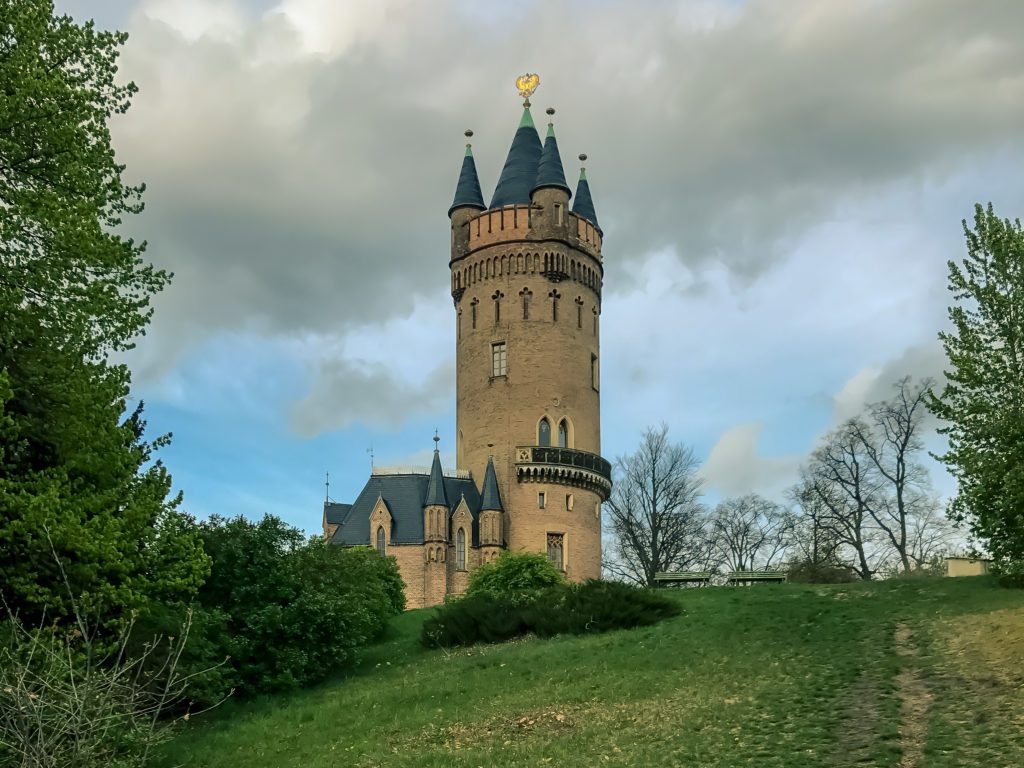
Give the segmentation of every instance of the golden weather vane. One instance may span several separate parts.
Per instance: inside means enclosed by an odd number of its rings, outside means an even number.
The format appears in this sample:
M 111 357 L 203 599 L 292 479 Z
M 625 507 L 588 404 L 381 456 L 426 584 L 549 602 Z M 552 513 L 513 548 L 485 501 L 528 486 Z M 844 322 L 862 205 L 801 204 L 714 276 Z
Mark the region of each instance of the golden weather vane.
M 540 76 L 534 73 L 528 73 L 520 76 L 516 80 L 516 86 L 520 95 L 524 98 L 524 107 L 530 107 L 529 97 L 535 92 L 540 83 Z

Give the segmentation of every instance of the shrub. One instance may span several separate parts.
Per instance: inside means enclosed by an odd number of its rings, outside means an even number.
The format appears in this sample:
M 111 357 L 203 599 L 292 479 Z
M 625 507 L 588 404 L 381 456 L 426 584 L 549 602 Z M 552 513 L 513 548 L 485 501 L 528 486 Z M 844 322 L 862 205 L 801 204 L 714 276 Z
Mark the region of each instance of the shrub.
M 255 523 L 240 517 L 229 520 L 215 517 L 201 525 L 205 549 L 212 559 L 211 574 L 197 598 L 206 615 L 209 634 L 199 640 L 208 642 L 199 661 L 220 661 L 225 655 L 240 696 L 291 689 L 315 682 L 354 663 L 359 649 L 381 635 L 389 618 L 404 609 L 404 588 L 394 558 L 383 558 L 369 548 L 344 548 L 330 545 L 318 537 L 306 541 L 300 531 L 269 515 Z M 224 691 L 203 690 L 198 701 L 222 695 Z M 203 659 L 203 654 L 216 654 L 215 658 Z
M 560 634 L 582 634 L 649 625 L 679 613 L 679 605 L 669 597 L 651 590 L 617 582 L 591 580 L 580 584 L 561 583 L 539 591 L 533 591 L 527 600 L 520 591 L 513 600 L 510 596 L 487 592 L 470 595 L 461 600 L 439 608 L 424 624 L 420 641 L 428 647 L 465 646 L 480 642 L 498 642 L 531 632 L 543 637 L 549 637 Z
M 787 575 L 788 581 L 795 583 L 824 584 L 833 584 L 848 583 L 860 580 L 854 570 L 848 566 L 834 563 L 814 563 L 810 561 L 801 561 L 791 565 Z
M 565 577 L 543 554 L 503 552 L 495 561 L 482 565 L 470 574 L 466 596 L 486 594 L 503 596 L 515 604 L 530 602 L 539 592 L 548 588 L 565 584 Z

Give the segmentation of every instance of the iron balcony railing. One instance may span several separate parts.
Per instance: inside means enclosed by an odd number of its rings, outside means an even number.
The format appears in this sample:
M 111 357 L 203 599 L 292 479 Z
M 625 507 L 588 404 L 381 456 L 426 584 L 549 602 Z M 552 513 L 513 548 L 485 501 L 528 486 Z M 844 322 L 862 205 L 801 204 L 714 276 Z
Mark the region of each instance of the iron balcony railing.
M 605 459 L 599 455 L 575 449 L 541 446 L 518 446 L 516 454 L 516 464 L 539 464 L 556 465 L 589 471 L 597 474 L 611 482 L 611 464 Z

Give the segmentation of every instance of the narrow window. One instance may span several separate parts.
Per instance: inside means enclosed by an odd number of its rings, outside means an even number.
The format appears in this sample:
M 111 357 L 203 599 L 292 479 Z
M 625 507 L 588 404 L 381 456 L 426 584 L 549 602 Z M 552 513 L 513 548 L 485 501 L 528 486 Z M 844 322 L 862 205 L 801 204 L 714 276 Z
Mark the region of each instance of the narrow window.
M 544 509 L 545 505 L 545 492 L 538 492 L 538 508 Z
M 554 206 L 555 216 L 555 220 L 558 225 L 563 225 L 564 221 L 563 206 L 557 203 Z
M 385 538 L 385 531 L 383 527 L 379 526 L 376 533 L 376 548 L 379 554 L 383 557 L 386 553 Z
M 559 534 L 549 533 L 547 536 L 547 555 L 550 562 L 560 570 L 564 570 L 564 534 Z
M 492 377 L 505 376 L 507 369 L 507 351 L 505 342 L 497 342 L 492 344 Z
M 591 364 L 592 386 L 594 390 L 599 390 L 599 373 L 598 358 L 596 354 L 591 354 Z
M 550 424 L 546 417 L 541 419 L 538 429 L 538 445 L 547 447 L 551 445 L 551 433 Z
M 478 301 L 475 297 L 470 303 L 471 307 L 471 328 L 475 330 L 477 326 L 477 309 Z
M 598 332 L 598 313 L 596 305 L 592 308 L 593 316 L 593 334 L 596 336 Z
M 529 317 L 530 302 L 532 295 L 532 291 L 528 288 L 524 287 L 520 292 L 522 303 L 523 319 L 528 321 Z
M 558 447 L 563 448 L 568 448 L 568 430 L 567 423 L 564 419 L 559 422 L 557 434 L 558 443 Z
M 501 323 L 501 301 L 504 297 L 504 293 L 500 291 L 496 291 L 492 296 L 494 303 L 494 321 L 496 325 Z
M 573 494 L 566 494 L 565 498 L 566 510 L 571 511 L 573 510 L 574 502 Z
M 582 297 L 577 296 L 575 302 L 577 309 L 577 325 L 579 329 L 582 329 L 583 310 L 583 306 L 584 302 Z
M 552 320 L 557 323 L 558 317 L 558 302 L 560 295 L 557 290 L 553 290 L 548 294 L 552 301 Z
M 464 528 L 459 527 L 456 539 L 456 570 L 466 570 L 466 537 Z
M 457 338 L 461 340 L 462 332 L 462 310 L 460 309 L 457 314 Z

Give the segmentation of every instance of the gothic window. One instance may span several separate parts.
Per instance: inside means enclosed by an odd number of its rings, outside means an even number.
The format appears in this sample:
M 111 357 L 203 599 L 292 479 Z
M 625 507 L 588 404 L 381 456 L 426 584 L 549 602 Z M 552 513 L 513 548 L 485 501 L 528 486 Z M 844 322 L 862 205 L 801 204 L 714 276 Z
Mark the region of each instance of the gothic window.
M 523 320 L 529 320 L 529 313 L 530 301 L 532 297 L 532 291 L 528 288 L 525 287 L 519 292 L 522 299 Z
M 379 526 L 376 533 L 376 548 L 379 554 L 383 557 L 386 553 L 385 534 L 384 526 Z
M 505 376 L 507 371 L 507 350 L 505 342 L 497 342 L 492 344 L 492 377 Z
M 561 296 L 557 290 L 553 289 L 549 294 L 552 302 L 552 320 L 557 322 L 558 318 L 558 301 Z
M 551 446 L 551 431 L 550 424 L 546 417 L 541 419 L 538 429 L 538 446 Z
M 477 298 L 473 298 L 470 303 L 471 309 L 471 328 L 475 330 L 477 326 L 477 306 L 479 302 Z
M 568 448 L 568 426 L 566 420 L 563 419 L 559 422 L 557 431 L 558 447 L 563 448 Z
M 583 310 L 583 306 L 584 302 L 581 296 L 576 296 L 575 302 L 577 309 L 577 324 L 579 329 L 582 329 Z
M 458 530 L 456 538 L 456 570 L 466 570 L 466 540 L 465 529 L 461 527 Z
M 556 533 L 549 533 L 547 536 L 547 555 L 550 562 L 560 570 L 564 570 L 564 534 Z
M 504 296 L 504 293 L 500 291 L 496 291 L 492 296 L 494 303 L 494 321 L 496 325 L 501 323 L 501 301 Z

